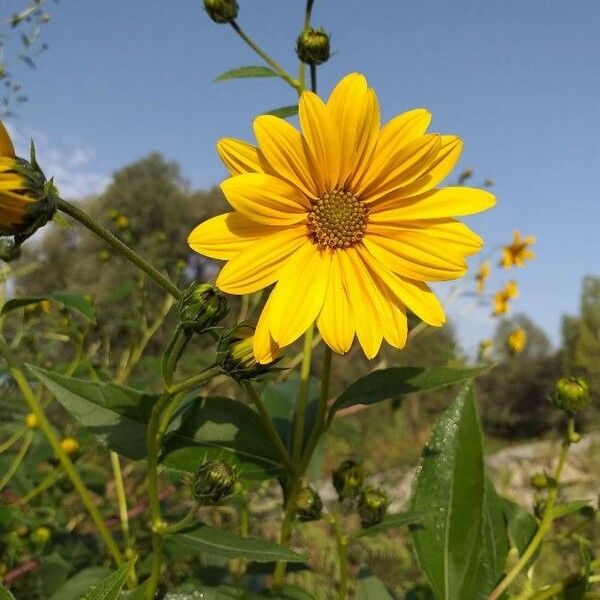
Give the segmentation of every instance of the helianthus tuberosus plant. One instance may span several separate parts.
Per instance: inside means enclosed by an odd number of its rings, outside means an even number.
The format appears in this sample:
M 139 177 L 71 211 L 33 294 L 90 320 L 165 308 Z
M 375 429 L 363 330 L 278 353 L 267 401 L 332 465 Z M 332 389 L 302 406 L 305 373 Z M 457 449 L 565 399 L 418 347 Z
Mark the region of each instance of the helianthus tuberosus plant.
M 99 538 L 116 571 L 98 579 L 85 598 L 164 598 L 169 591 L 201 597 L 327 598 L 333 588 L 337 597 L 392 597 L 375 576 L 362 577 L 352 549 L 374 536 L 410 525 L 424 585 L 437 600 L 498 599 L 509 590 L 521 599 L 550 597 L 519 580 L 555 519 L 573 511 L 558 502 L 558 483 L 570 445 L 578 441 L 572 408 L 584 406 L 584 383 L 578 382 L 578 402 L 563 400 L 577 385 L 560 385 L 560 406 L 569 416 L 559 460 L 537 519 L 520 507 L 500 498 L 486 473 L 472 380 L 488 368 L 380 368 L 345 386 L 332 386 L 332 361 L 346 361 L 354 345 L 370 360 L 378 356 L 384 341 L 401 351 L 421 327 L 445 325 L 445 309 L 428 284 L 462 278 L 468 271 L 467 258 L 481 251 L 483 240 L 458 218 L 490 209 L 496 201 L 490 191 L 462 185 L 446 185 L 463 149 L 459 136 L 430 132 L 431 113 L 418 107 L 382 123 L 377 97 L 363 74 L 343 75 L 328 96 L 317 94 L 317 69 L 331 54 L 329 35 L 311 26 L 313 0 L 307 2 L 303 29 L 296 37 L 299 75 L 293 77 L 251 39 L 237 22 L 240 7 L 235 0 L 205 0 L 205 10 L 215 23 L 229 26 L 266 64 L 229 71 L 220 80 L 266 74 L 277 76 L 297 94 L 297 103 L 254 119 L 255 144 L 224 136 L 217 149 L 230 174 L 220 185 L 231 210 L 198 224 L 188 236 L 193 251 L 224 263 L 214 282 L 175 282 L 128 246 L 134 217 L 112 209 L 113 231 L 61 198 L 31 156 L 29 163 L 16 157 L 8 132 L 0 126 L 0 232 L 15 237 L 4 258 L 14 260 L 19 246 L 58 211 L 75 219 L 162 289 L 165 303 L 153 321 L 144 320 L 140 338 L 111 373 L 110 362 L 97 369 L 86 351 L 86 337 L 97 318 L 91 298 L 58 292 L 35 298 L 14 298 L 5 303 L 0 318 L 49 319 L 58 311 L 65 332 L 53 336 L 74 345 L 69 364 L 24 364 L 18 336 L 0 338 L 6 373 L 28 408 L 0 449 L 13 455 L 1 485 L 10 487 L 36 441 L 44 438 L 51 469 L 24 493 L 16 503 L 26 512 L 67 481 L 82 506 L 75 525 L 84 521 Z M 443 414 L 420 460 L 409 505 L 399 512 L 387 490 L 367 476 L 360 460 L 346 459 L 331 474 L 338 500 L 325 499 L 314 475 L 315 455 L 338 416 L 374 403 L 460 383 L 458 397 Z M 334 571 L 326 575 L 328 587 L 313 594 L 290 583 L 289 562 L 305 570 L 316 567 L 299 541 L 304 527 L 321 527 L 336 549 Z M 168 316 L 176 321 L 160 362 L 160 386 L 131 385 L 128 378 Z M 111 473 L 112 522 L 105 503 L 93 495 L 80 471 L 93 444 L 102 444 Z M 45 409 L 54 397 L 88 434 L 77 438 L 71 424 L 59 433 Z M 505 250 L 503 267 L 531 257 L 527 237 Z M 38 549 L 52 545 L 55 533 L 44 523 L 38 523 L 27 543 Z M 518 290 L 512 281 L 495 297 L 496 313 L 504 314 Z M 187 353 L 199 339 L 204 343 L 203 367 L 183 368 Z M 275 499 L 266 517 L 254 518 L 259 487 Z M 591 555 L 577 576 L 588 586 L 600 565 Z M 486 261 L 475 277 L 482 295 L 491 269 Z M 11 563 L 4 583 L 18 588 L 19 566 Z M 508 342 L 515 353 L 523 350 L 525 337 L 515 332 Z M 75 585 L 71 579 L 53 593 L 55 599 Z M 312 353 L 318 344 L 322 365 L 317 366 Z M 299 129 L 285 119 L 298 113 Z M 85 323 L 74 334 L 71 319 Z M 230 384 L 223 393 L 214 391 L 224 381 Z M 10 547 L 26 548 L 15 536 Z M 243 297 L 237 312 L 233 296 Z M 117 596 L 125 585 L 131 595 Z M 549 584 L 567 588 L 567 580 Z

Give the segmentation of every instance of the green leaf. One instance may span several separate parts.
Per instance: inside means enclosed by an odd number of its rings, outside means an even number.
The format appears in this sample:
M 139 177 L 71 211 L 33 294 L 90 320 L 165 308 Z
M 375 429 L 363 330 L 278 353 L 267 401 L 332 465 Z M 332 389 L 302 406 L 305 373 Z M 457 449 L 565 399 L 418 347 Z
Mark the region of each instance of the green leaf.
M 59 292 L 55 292 L 51 294 L 42 296 L 31 296 L 23 298 L 15 298 L 5 303 L 0 312 L 0 316 L 16 309 L 29 305 L 36 304 L 44 300 L 50 300 L 67 308 L 73 309 L 80 313 L 90 322 L 95 323 L 96 317 L 94 309 L 84 296 L 76 294 L 71 294 Z
M 386 515 L 380 523 L 359 530 L 348 536 L 349 543 L 363 537 L 370 537 L 392 529 L 421 522 L 428 514 L 424 512 L 420 512 L 413 511 L 404 513 L 390 515 Z
M 247 66 L 226 71 L 213 80 L 215 82 L 243 78 L 278 77 L 278 74 L 270 68 L 263 66 Z
M 270 110 L 264 113 L 266 115 L 270 115 L 275 116 L 281 118 L 286 118 L 298 115 L 298 105 L 288 105 L 284 106 L 274 109 Z
M 67 581 L 55 591 L 49 600 L 80 600 L 88 590 L 100 580 L 110 574 L 110 569 L 100 566 L 96 566 L 83 569 Z
M 146 436 L 147 424 L 152 407 L 156 400 L 156 396 L 150 396 L 136 390 L 110 383 L 92 382 L 64 376 L 29 364 L 28 369 L 53 393 L 56 398 L 75 418 L 79 423 L 93 433 L 112 450 L 135 460 L 140 460 L 146 456 Z
M 1 583 L 0 584 L 0 600 L 15 600 L 15 598 L 7 589 L 3 587 Z
M 575 500 L 560 504 L 554 506 L 552 512 L 552 518 L 555 519 L 572 514 L 576 512 L 579 512 L 583 509 L 590 506 L 590 500 Z
M 192 528 L 177 534 L 173 536 L 178 542 L 186 546 L 192 553 L 203 553 L 228 559 L 241 558 L 258 562 L 268 562 L 282 560 L 289 562 L 303 562 L 307 559 L 291 550 L 263 539 L 246 538 L 227 530 L 218 529 L 201 523 Z
M 479 548 L 482 542 L 482 522 L 484 495 L 484 472 L 481 430 L 475 409 L 472 383 L 468 383 L 463 388 L 454 402 L 443 414 L 423 452 L 415 479 L 411 510 L 428 512 L 433 516 L 413 528 L 413 536 L 418 557 L 423 570 L 427 577 L 437 600 L 475 600 L 476 596 L 468 595 L 477 570 Z
M 194 474 L 200 464 L 211 459 L 223 460 L 234 466 L 240 476 L 250 479 L 262 479 L 276 476 L 282 469 L 278 454 L 272 444 L 257 413 L 241 402 L 227 398 L 208 397 L 196 399 L 184 408 L 180 418 L 181 423 L 169 436 L 165 442 L 161 462 L 173 469 Z
M 136 560 L 133 560 L 126 563 L 116 571 L 112 573 L 103 579 L 88 592 L 81 600 L 117 600 L 119 593 L 123 587 L 128 576 Z
M 509 538 L 513 546 L 517 549 L 519 556 L 522 555 L 538 528 L 538 524 L 534 517 L 519 505 L 512 501 L 505 498 L 501 498 L 502 507 L 507 526 Z
M 489 367 L 469 369 L 457 369 L 445 367 L 424 368 L 418 367 L 395 367 L 387 369 L 374 371 L 365 376 L 358 379 L 337 398 L 331 409 L 330 414 L 338 410 L 360 404 L 373 404 L 390 398 L 394 398 L 416 392 L 430 391 L 450 385 L 469 380 L 487 371 Z
M 355 600 L 393 600 L 393 598 L 381 580 L 375 576 L 369 575 L 370 576 L 363 577 L 358 580 L 356 587 L 355 596 L 354 595 Z

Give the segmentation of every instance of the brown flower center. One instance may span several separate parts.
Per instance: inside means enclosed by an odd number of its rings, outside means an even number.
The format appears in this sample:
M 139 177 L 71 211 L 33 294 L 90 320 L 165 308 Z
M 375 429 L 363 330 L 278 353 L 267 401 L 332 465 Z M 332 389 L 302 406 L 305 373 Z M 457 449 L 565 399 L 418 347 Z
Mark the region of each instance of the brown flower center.
M 308 214 L 307 221 L 309 235 L 314 242 L 322 246 L 334 248 L 345 248 L 355 245 L 363 238 L 367 226 L 369 210 L 368 206 L 350 192 L 342 190 L 335 190 L 325 194 L 314 202 Z

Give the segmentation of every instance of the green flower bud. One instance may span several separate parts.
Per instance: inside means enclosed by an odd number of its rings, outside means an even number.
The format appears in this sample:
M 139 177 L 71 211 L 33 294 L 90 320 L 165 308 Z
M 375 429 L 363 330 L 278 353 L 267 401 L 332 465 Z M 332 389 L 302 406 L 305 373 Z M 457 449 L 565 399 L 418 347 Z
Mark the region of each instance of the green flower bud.
M 39 545 L 43 545 L 50 541 L 52 534 L 50 529 L 46 527 L 39 527 L 32 532 L 30 538 L 33 543 Z
M 238 14 L 239 8 L 238 4 L 236 0 L 204 0 L 204 7 L 208 15 L 216 23 L 221 24 L 228 23 L 236 18 Z
M 364 473 L 360 465 L 351 460 L 345 460 L 334 472 L 332 478 L 333 485 L 337 492 L 340 500 L 355 498 L 359 494 L 364 482 Z
M 235 472 L 232 467 L 221 461 L 213 460 L 202 464 L 197 471 L 192 484 L 192 494 L 197 501 L 204 505 L 211 505 L 216 504 L 234 493 L 237 489 L 237 477 Z
M 558 408 L 570 413 L 574 413 L 583 409 L 588 405 L 590 399 L 589 394 L 589 389 L 587 383 L 583 378 L 573 377 L 566 377 L 560 379 L 556 382 L 553 396 L 550 397 L 550 401 Z
M 109 261 L 111 256 L 110 252 L 106 249 L 102 249 L 98 254 L 98 257 L 100 261 L 105 262 Z
M 362 526 L 366 528 L 372 526 L 381 522 L 386 512 L 388 504 L 388 500 L 387 496 L 383 491 L 373 487 L 368 487 L 360 493 L 358 505 L 358 512 L 361 519 Z
M 296 497 L 296 513 L 299 519 L 306 522 L 320 519 L 322 514 L 323 504 L 320 497 L 314 488 L 307 483 L 304 483 Z
M 212 327 L 216 326 L 228 313 L 229 309 L 227 300 L 222 293 L 210 284 L 205 284 L 197 285 L 193 284 L 185 292 L 179 303 L 179 314 L 181 322 L 184 328 L 193 330 L 197 333 L 201 333 Z
M 533 475 L 530 480 L 531 485 L 535 488 L 539 490 L 544 489 L 548 487 L 549 483 L 548 479 L 545 473 L 540 472 Z
M 310 28 L 302 31 L 297 40 L 296 52 L 299 59 L 304 63 L 312 65 L 319 65 L 327 61 L 330 57 L 330 42 L 329 35 L 322 29 L 314 29 Z
M 236 381 L 241 381 L 253 379 L 265 374 L 269 371 L 276 361 L 268 364 L 259 364 L 256 360 L 253 349 L 254 327 L 245 324 L 241 324 L 236 326 L 226 335 L 220 340 L 217 349 L 217 361 L 222 370 Z

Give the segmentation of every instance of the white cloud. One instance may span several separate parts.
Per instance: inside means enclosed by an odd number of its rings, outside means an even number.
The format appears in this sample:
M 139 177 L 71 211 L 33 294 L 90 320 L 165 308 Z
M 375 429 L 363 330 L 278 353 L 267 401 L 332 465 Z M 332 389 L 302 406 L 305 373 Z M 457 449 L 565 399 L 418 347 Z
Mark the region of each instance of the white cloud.
M 8 129 L 14 143 L 17 155 L 25 158 L 29 158 L 29 150 L 31 139 L 35 142 L 37 158 L 39 163 L 47 177 L 53 177 L 62 197 L 66 199 L 79 199 L 103 192 L 111 181 L 109 176 L 94 170 L 92 166 L 94 155 L 93 150 L 78 140 L 50 140 L 43 132 L 30 130 L 22 127 L 9 125 Z

